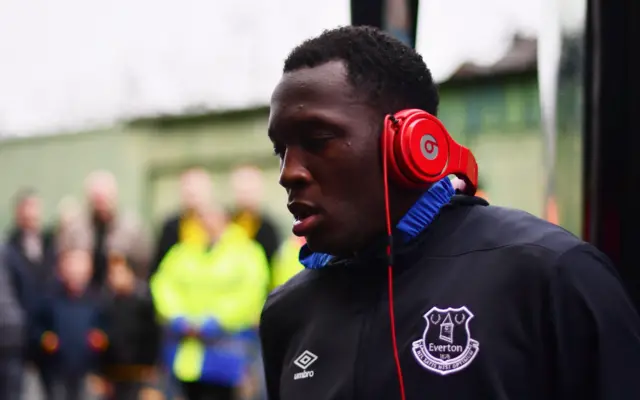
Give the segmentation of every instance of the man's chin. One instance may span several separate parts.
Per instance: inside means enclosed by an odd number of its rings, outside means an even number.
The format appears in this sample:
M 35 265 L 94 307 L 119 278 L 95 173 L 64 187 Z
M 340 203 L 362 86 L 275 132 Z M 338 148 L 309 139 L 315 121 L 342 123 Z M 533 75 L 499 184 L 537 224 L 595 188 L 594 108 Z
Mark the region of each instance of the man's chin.
M 340 257 L 342 256 L 354 254 L 349 249 L 348 243 L 344 240 L 340 240 L 339 236 L 330 234 L 324 235 L 313 234 L 305 237 L 306 241 L 306 244 L 311 251 L 315 253 L 322 253 Z

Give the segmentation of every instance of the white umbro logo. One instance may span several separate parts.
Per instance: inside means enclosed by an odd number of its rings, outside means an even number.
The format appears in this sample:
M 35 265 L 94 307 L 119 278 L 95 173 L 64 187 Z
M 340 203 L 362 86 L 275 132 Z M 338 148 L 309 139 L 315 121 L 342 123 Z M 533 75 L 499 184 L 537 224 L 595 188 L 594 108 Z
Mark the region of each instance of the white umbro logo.
M 306 350 L 296 358 L 293 362 L 296 366 L 304 371 L 294 374 L 294 380 L 310 378 L 314 376 L 314 370 L 307 370 L 319 357 L 307 350 Z

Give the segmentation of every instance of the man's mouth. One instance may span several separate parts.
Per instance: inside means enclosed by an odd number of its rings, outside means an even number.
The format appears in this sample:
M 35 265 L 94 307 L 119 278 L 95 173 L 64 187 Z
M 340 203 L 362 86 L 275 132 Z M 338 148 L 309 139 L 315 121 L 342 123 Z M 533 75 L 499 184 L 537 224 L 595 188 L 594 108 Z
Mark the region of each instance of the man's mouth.
M 321 215 L 318 207 L 308 203 L 294 201 L 288 204 L 288 208 L 295 220 L 293 224 L 293 233 L 297 236 L 307 236 L 318 224 L 321 220 Z

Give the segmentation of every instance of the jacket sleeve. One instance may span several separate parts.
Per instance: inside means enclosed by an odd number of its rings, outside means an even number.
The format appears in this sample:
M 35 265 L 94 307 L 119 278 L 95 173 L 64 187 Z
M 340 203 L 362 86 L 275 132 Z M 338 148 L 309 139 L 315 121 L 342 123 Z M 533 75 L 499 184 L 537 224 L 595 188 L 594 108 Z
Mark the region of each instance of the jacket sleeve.
M 237 310 L 233 313 L 225 314 L 225 318 L 218 321 L 225 330 L 234 331 L 239 331 L 252 328 L 258 325 L 260 317 L 260 313 L 264 304 L 268 290 L 269 280 L 269 270 L 268 263 L 263 250 L 261 246 L 256 242 L 251 241 L 238 252 L 238 267 L 243 271 L 241 284 L 237 291 L 243 295 L 230 297 L 226 307 L 230 310 Z
M 158 270 L 151 278 L 149 286 L 156 311 L 161 320 L 167 322 L 181 315 L 183 311 L 183 303 L 179 285 L 179 279 L 177 275 L 184 260 L 182 256 L 183 252 L 180 245 L 172 247 L 162 261 Z
M 22 309 L 28 314 L 30 314 L 35 306 L 34 300 L 36 294 L 31 280 L 28 273 L 22 264 L 17 253 L 14 249 L 7 249 L 4 260 L 10 280 L 12 290 Z
M 551 305 L 553 312 L 553 326 L 557 341 L 555 348 L 557 353 L 558 393 L 554 398 L 607 400 L 612 399 L 640 399 L 640 319 L 633 305 L 627 296 L 615 269 L 607 258 L 591 246 L 585 244 L 571 249 L 559 258 L 551 289 Z

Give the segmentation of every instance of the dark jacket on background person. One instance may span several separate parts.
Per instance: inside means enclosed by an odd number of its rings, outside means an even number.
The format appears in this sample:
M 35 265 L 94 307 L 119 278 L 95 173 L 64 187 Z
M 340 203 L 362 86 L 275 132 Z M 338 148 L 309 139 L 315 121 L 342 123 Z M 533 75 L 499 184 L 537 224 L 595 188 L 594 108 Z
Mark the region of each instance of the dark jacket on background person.
M 31 340 L 38 350 L 37 362 L 40 368 L 48 370 L 48 373 L 58 376 L 78 376 L 98 370 L 104 348 L 92 346 L 90 340 L 92 332 L 106 332 L 107 325 L 100 295 L 92 289 L 88 289 L 84 294 L 77 296 L 71 295 L 61 283 L 55 282 L 37 308 Z M 51 332 L 57 336 L 59 343 L 58 347 L 55 351 L 48 353 L 42 346 L 42 337 L 47 332 Z
M 25 341 L 25 318 L 24 313 L 14 293 L 9 273 L 3 261 L 2 250 L 0 247 L 0 399 L 7 400 L 19 400 L 22 396 L 22 384 L 24 373 L 24 363 L 23 352 Z
M 425 194 L 397 225 L 394 233 L 393 294 L 397 348 L 407 399 L 470 399 L 533 400 L 545 399 L 622 400 L 640 399 L 640 318 L 626 294 L 614 267 L 601 252 L 559 227 L 521 211 L 489 206 L 480 198 L 453 195 L 451 186 L 444 181 Z M 275 400 L 400 399 L 400 390 L 390 330 L 388 258 L 386 254 L 387 237 L 381 237 L 356 257 L 340 259 L 303 248 L 301 259 L 306 269 L 272 292 L 263 311 L 260 328 L 269 398 Z
M 105 311 L 105 319 L 110 322 L 107 327 L 106 332 L 109 341 L 109 345 L 102 359 L 102 369 L 106 378 L 112 381 L 131 381 L 135 382 L 143 380 L 145 372 L 156 363 L 159 352 L 160 340 L 160 329 L 157 323 L 152 297 L 146 282 L 138 281 L 134 292 L 129 295 L 116 295 L 110 292 L 105 293 L 104 307 Z
M 0 356 L 3 354 L 20 354 L 25 343 L 24 337 L 25 329 L 25 314 L 15 294 L 10 273 L 7 268 L 2 256 L 4 250 L 0 248 Z
M 25 310 L 30 309 L 29 304 L 33 304 L 36 299 L 33 296 L 43 292 L 53 277 L 55 261 L 54 240 L 53 234 L 47 231 L 41 234 L 42 253 L 38 260 L 34 260 L 29 258 L 26 251 L 23 246 L 23 231 L 16 228 L 11 233 L 8 238 L 5 249 L 5 261 L 9 269 L 14 287 L 21 304 Z
M 149 276 L 153 275 L 157 270 L 162 260 L 172 246 L 179 242 L 180 221 L 182 217 L 182 213 L 168 217 L 164 222 L 161 229 L 159 238 L 156 244 L 155 252 L 150 269 Z

